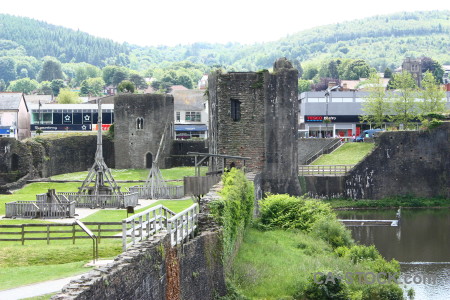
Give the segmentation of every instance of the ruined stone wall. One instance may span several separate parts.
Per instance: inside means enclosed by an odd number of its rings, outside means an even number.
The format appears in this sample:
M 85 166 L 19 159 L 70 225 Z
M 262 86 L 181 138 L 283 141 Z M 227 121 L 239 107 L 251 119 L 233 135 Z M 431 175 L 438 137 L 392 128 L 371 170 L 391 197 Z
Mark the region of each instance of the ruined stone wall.
M 97 135 L 83 135 L 81 136 L 73 136 L 55 139 L 43 139 L 40 143 L 44 148 L 43 158 L 40 151 L 36 152 L 37 156 L 33 158 L 36 162 L 41 161 L 42 169 L 39 170 L 41 177 L 49 177 L 54 175 L 82 171 L 86 171 L 91 168 L 95 160 L 95 155 L 97 147 Z M 102 141 L 103 147 L 103 155 L 105 162 L 110 168 L 114 168 L 114 143 L 103 135 Z
M 24 141 L 20 141 L 10 138 L 0 138 L 0 191 L 4 192 L 22 187 L 29 180 L 37 178 L 43 178 L 65 173 L 82 171 L 86 171 L 93 165 L 97 146 L 97 139 L 96 135 L 85 135 L 81 136 L 72 136 L 56 138 L 43 138 L 31 139 Z M 103 152 L 105 163 L 110 167 L 114 168 L 114 143 L 105 137 L 103 139 Z
M 265 152 L 264 166 L 262 174 L 262 183 L 264 192 L 277 193 L 287 193 L 291 195 L 300 195 L 301 191 L 298 179 L 298 146 L 297 142 L 298 128 L 298 71 L 292 67 L 292 64 L 288 60 L 279 59 L 274 63 L 274 74 L 265 73 L 265 84 L 264 88 L 265 98 L 265 110 L 264 123 L 265 145 L 264 154 Z
M 31 153 L 28 147 L 24 143 L 17 140 L 13 138 L 0 138 L 0 190 L 6 190 L 5 185 L 15 182 L 31 173 L 33 170 L 33 158 Z
M 286 59 L 278 59 L 274 65 L 274 73 L 270 74 L 267 70 L 259 72 L 230 73 L 224 74 L 216 73 L 211 75 L 208 82 L 209 90 L 210 126 L 209 130 L 210 148 L 210 153 L 249 157 L 246 166 L 249 171 L 261 174 L 261 180 L 262 192 L 287 193 L 294 195 L 300 195 L 300 186 L 297 179 L 298 170 L 297 143 L 298 119 L 298 73 Z M 232 109 L 232 101 L 240 101 L 240 120 L 233 118 Z M 221 167 L 218 160 L 213 160 L 212 168 Z M 227 168 L 233 159 L 227 159 Z M 240 167 L 240 161 L 235 161 L 236 166 Z
M 379 136 L 377 146 L 371 154 L 356 166 L 346 178 L 345 183 L 345 196 L 355 199 L 380 199 L 386 197 L 398 195 L 411 195 L 417 197 L 445 197 L 450 198 L 450 124 L 448 122 L 430 131 L 416 132 L 386 132 Z
M 265 112 L 264 107 L 264 76 L 265 72 L 257 73 L 240 73 L 212 74 L 209 80 L 210 110 L 210 122 L 209 135 L 211 147 L 211 153 L 250 157 L 252 159 L 246 162 L 246 167 L 252 171 L 261 171 L 264 164 L 264 116 Z M 240 120 L 234 121 L 231 115 L 231 99 L 240 101 Z M 240 165 L 240 161 L 235 161 L 236 166 Z M 233 160 L 227 160 L 229 165 Z
M 165 163 L 170 151 L 171 141 L 173 138 L 173 125 L 174 103 L 173 96 L 169 95 L 149 94 L 144 94 L 140 95 L 120 95 L 115 98 L 115 141 L 116 149 L 115 154 L 116 168 L 146 168 L 148 158 L 147 153 L 151 153 L 153 161 L 157 154 L 161 138 L 165 130 L 166 123 L 168 125 L 163 146 L 160 153 L 159 162 L 159 167 L 164 168 L 166 167 Z M 143 119 L 142 128 L 139 128 L 138 121 L 139 117 Z
M 195 140 L 173 140 L 171 146 L 170 157 L 165 161 L 168 167 L 193 166 L 195 165 L 195 161 L 194 156 L 187 155 L 188 152 L 193 152 L 208 153 L 209 151 L 207 145 L 207 141 Z M 208 162 L 206 159 L 205 164 Z

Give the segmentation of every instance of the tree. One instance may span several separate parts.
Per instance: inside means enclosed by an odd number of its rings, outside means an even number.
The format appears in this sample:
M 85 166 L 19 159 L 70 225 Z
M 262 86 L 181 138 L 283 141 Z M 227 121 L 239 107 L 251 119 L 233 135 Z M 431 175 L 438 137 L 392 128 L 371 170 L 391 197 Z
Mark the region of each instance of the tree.
M 126 93 L 134 93 L 135 89 L 135 88 L 134 84 L 131 81 L 125 80 L 119 84 L 117 88 L 119 92 Z
M 380 77 L 374 72 L 372 72 L 368 80 L 364 82 L 369 93 L 365 98 L 364 96 L 364 101 L 362 104 L 362 110 L 365 114 L 360 116 L 360 120 L 364 122 L 365 121 L 370 124 L 374 124 L 376 127 L 381 128 L 384 123 L 389 117 L 390 112 L 391 108 L 391 100 L 389 94 L 387 94 Z
M 96 77 L 98 78 L 89 78 L 82 82 L 86 82 L 88 89 L 88 94 L 90 94 L 93 96 L 99 96 L 103 95 L 103 89 L 105 86 L 105 81 L 100 77 Z
M 331 60 L 328 65 L 328 69 L 329 75 L 331 78 L 339 79 L 339 74 L 336 61 L 332 60 Z
M 422 101 L 418 102 L 419 117 L 422 121 L 432 114 L 442 114 L 446 109 L 446 105 L 445 92 L 443 91 L 433 75 L 430 71 L 426 71 L 424 75 L 422 82 L 422 89 L 419 94 Z
M 51 87 L 51 82 L 47 81 L 42 81 L 40 84 L 38 92 L 40 94 L 49 95 L 53 94 L 52 85 Z
M 318 73 L 318 69 L 316 67 L 312 66 L 306 66 L 303 74 L 302 79 L 308 80 L 312 80 Z
M 437 82 L 442 83 L 444 72 L 444 71 L 440 63 L 428 57 L 422 57 L 421 60 L 422 69 L 422 73 L 429 71 L 432 73 Z
M 368 78 L 372 70 L 372 69 L 367 63 L 367 62 L 361 59 L 356 59 L 358 60 L 353 60 L 348 66 L 344 73 L 342 79 L 349 80 L 357 80 L 361 78 Z
M 25 94 L 30 94 L 34 91 L 38 89 L 39 85 L 39 84 L 36 80 L 32 80 L 28 78 L 24 78 L 13 81 L 11 81 L 9 86 L 6 91 L 13 92 L 21 92 Z
M 44 63 L 38 77 L 40 82 L 45 81 L 51 81 L 57 79 L 64 79 L 61 64 L 59 61 L 53 58 L 48 58 Z
M 52 92 L 54 96 L 58 96 L 60 92 L 60 89 L 65 87 L 64 81 L 60 79 L 55 79 L 51 81 L 51 86 Z
M 187 88 L 190 89 L 194 88 L 193 87 L 193 83 L 191 78 L 186 74 L 181 74 L 183 75 L 178 76 L 177 81 L 178 84 L 182 85 Z
M 17 75 L 16 69 L 16 65 L 15 60 L 9 57 L 0 57 L 0 79 L 4 80 L 6 84 L 7 83 L 16 79 Z
M 306 92 L 311 90 L 311 82 L 312 81 L 308 80 L 299 79 L 298 82 L 298 93 Z
M 382 77 L 387 78 L 392 78 L 392 73 L 391 69 L 387 67 L 384 72 L 384 76 Z
M 59 94 L 57 98 L 56 99 L 57 103 L 62 104 L 73 104 L 80 103 L 81 101 L 77 92 L 71 91 L 67 88 L 63 88 L 65 89 L 61 89 Z
M 410 73 L 406 71 L 401 72 L 403 73 L 398 73 L 393 76 L 392 80 L 392 84 L 396 91 L 393 95 L 392 104 L 392 110 L 393 114 L 391 117 L 393 122 L 397 125 L 403 124 L 407 128 L 411 127 L 411 123 L 417 116 L 416 106 L 415 99 L 417 95 L 417 89 L 415 81 Z
M 143 77 L 139 74 L 136 72 L 130 72 L 129 79 L 135 86 L 136 88 L 140 89 L 144 89 L 147 87 L 147 83 L 145 81 L 144 77 Z

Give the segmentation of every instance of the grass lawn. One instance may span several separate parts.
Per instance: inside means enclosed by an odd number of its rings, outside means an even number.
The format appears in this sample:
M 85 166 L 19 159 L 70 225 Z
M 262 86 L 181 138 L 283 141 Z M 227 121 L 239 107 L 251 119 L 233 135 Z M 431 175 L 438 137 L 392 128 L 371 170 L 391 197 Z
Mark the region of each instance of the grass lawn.
M 0 290 L 4 290 L 20 286 L 39 282 L 73 276 L 79 274 L 85 273 L 92 269 L 92 267 L 83 267 L 86 262 L 82 261 L 83 262 L 77 262 L 55 265 L 44 265 L 20 267 L 4 267 L 0 268 L 0 281 L 1 283 Z M 41 299 L 49 299 L 49 294 L 46 298 Z
M 101 210 L 81 220 L 83 222 L 118 222 L 126 218 L 127 218 L 127 214 L 126 210 L 113 210 L 107 209 L 109 210 Z M 148 206 L 137 209 L 134 213 L 138 213 L 160 204 L 165 206 L 176 213 L 180 212 L 189 207 L 194 203 L 190 198 L 186 200 L 160 200 Z
M 346 143 L 331 153 L 323 155 L 313 162 L 312 165 L 351 165 L 356 164 L 364 158 L 368 154 L 372 151 L 375 145 L 374 143 L 359 143 L 354 142 L 350 143 Z
M 77 239 L 74 245 L 71 240 L 63 240 L 51 241 L 49 246 L 45 241 L 26 241 L 23 246 L 18 242 L 0 242 L 0 289 L 7 289 L 33 283 L 71 276 L 89 271 L 82 266 L 92 259 L 92 241 L 88 239 Z M 78 190 L 80 182 L 56 183 L 39 182 L 30 184 L 10 195 L 0 195 L 0 216 L 5 214 L 5 203 L 17 200 L 35 200 L 36 194 L 44 193 L 49 189 L 54 189 L 58 192 L 73 192 Z M 125 209 L 115 210 L 105 209 L 83 219 L 84 222 L 120 221 L 128 216 Z M 122 252 L 122 239 L 101 239 L 99 246 L 99 255 L 101 259 L 114 257 Z M 194 204 L 190 198 L 186 200 L 160 200 L 146 207 L 138 207 L 135 214 L 158 204 L 162 204 L 175 212 L 179 212 Z M 112 170 L 115 180 L 146 180 L 149 170 L 132 169 L 134 170 Z M 182 167 L 162 170 L 165 180 L 180 180 L 184 176 L 194 176 L 194 167 Z M 88 172 L 77 172 L 52 177 L 53 179 L 66 180 L 84 180 Z M 35 223 L 45 224 L 50 222 L 43 220 L 33 220 L 27 219 L 17 220 L 1 219 L 0 225 Z M 67 236 L 67 233 L 56 233 L 51 236 Z M 38 231 L 45 230 L 45 226 L 31 229 Z M 58 227 L 51 230 L 69 230 L 65 227 Z M 8 229 L 2 228 L 1 231 L 17 231 L 17 229 Z M 49 295 L 35 299 L 48 299 Z M 8 238 L 15 238 L 15 235 L 7 235 Z M 202 168 L 202 173 L 206 172 L 206 168 Z M 135 183 L 129 183 L 128 186 L 135 185 Z M 120 184 L 125 187 L 128 184 Z M 76 235 L 84 235 L 82 232 Z
M 237 256 L 234 261 L 232 270 L 228 277 L 244 295 L 252 299 L 289 299 L 298 289 L 306 284 L 308 276 L 318 272 L 343 270 L 345 272 L 362 272 L 368 270 L 362 265 L 350 263 L 348 259 L 339 258 L 333 253 L 330 246 L 322 240 L 312 237 L 299 231 L 287 230 L 277 230 L 261 231 L 250 227 L 246 232 Z

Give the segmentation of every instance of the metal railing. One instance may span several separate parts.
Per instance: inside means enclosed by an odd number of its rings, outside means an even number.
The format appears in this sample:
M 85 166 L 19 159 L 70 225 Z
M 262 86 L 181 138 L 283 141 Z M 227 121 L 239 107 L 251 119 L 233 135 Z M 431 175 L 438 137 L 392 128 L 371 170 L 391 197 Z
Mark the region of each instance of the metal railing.
M 355 165 L 300 165 L 299 168 L 299 175 L 302 176 L 342 176 L 347 174 L 354 166 Z
M 158 205 L 149 209 L 122 220 L 122 245 L 123 251 L 127 251 L 130 246 L 149 238 L 159 232 L 166 229 L 170 217 L 175 215 L 175 213 L 162 205 Z
M 169 219 L 168 224 L 168 233 L 170 234 L 171 242 L 171 246 L 174 246 L 184 241 L 188 241 L 189 239 L 194 237 L 194 234 L 197 227 L 198 213 L 199 207 L 197 203 L 193 204 L 193 205 L 179 213 Z
M 139 198 L 151 199 L 152 191 L 153 188 L 153 192 L 154 198 L 159 199 L 163 198 L 166 199 L 178 199 L 184 197 L 184 186 L 174 186 L 170 185 L 166 187 L 148 187 L 141 185 L 139 186 L 135 186 L 129 187 L 130 193 L 138 193 Z
M 60 203 L 49 203 L 41 201 L 15 201 L 13 202 L 5 203 L 5 217 L 8 218 L 59 218 L 74 217 L 75 213 L 75 202 L 71 201 Z
M 321 149 L 315 153 L 311 152 L 306 156 L 308 157 L 304 159 L 304 165 L 308 165 L 318 158 L 319 157 L 324 154 L 329 154 L 344 143 L 341 139 L 336 139 L 338 140 L 333 140 L 326 145 Z

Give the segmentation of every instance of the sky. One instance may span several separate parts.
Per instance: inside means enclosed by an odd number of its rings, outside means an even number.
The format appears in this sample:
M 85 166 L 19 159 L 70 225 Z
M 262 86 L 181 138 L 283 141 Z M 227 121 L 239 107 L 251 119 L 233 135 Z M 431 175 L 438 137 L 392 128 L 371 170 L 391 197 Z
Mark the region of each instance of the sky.
M 0 12 L 18 16 L 28 17 L 52 24 L 86 32 L 95 36 L 142 46 L 189 44 L 197 42 L 222 43 L 235 42 L 250 44 L 277 40 L 300 31 L 322 25 L 334 24 L 377 15 L 383 15 L 405 11 L 446 10 L 443 0 L 409 1 L 383 0 L 372 1 L 346 0 L 337 1 L 325 0 L 320 1 L 282 0 L 271 1 L 263 0 L 199 0 L 195 1 L 181 0 L 129 0 L 125 1 L 85 0 L 66 1 L 56 0 L 15 0 L 1 2 Z

